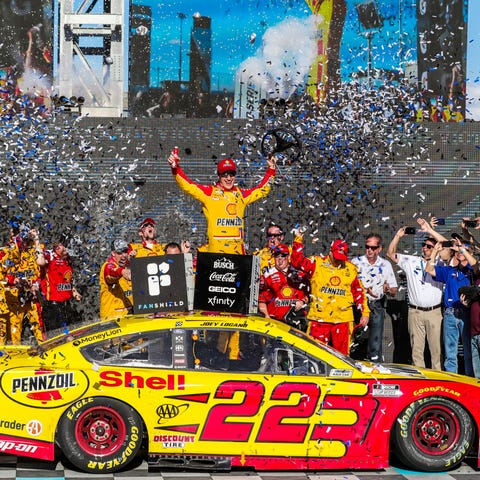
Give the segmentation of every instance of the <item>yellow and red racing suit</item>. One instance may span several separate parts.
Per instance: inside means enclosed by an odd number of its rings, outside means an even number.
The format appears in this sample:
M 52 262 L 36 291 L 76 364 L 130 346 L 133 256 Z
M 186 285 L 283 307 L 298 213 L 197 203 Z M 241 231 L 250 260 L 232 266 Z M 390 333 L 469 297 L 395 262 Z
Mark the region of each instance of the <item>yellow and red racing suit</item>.
M 101 268 L 99 281 L 100 285 L 100 316 L 102 319 L 117 316 L 123 316 L 128 314 L 132 307 L 132 282 L 126 279 L 122 275 L 124 268 L 118 264 L 111 255 L 107 261 L 103 264 Z
M 248 189 L 241 189 L 235 185 L 231 190 L 226 190 L 218 183 L 214 185 L 201 185 L 188 178 L 181 167 L 177 166 L 172 171 L 180 188 L 185 192 L 202 203 L 203 211 L 207 221 L 208 252 L 236 254 L 245 254 L 244 237 L 244 213 L 246 206 L 264 197 L 269 193 L 275 174 L 275 168 L 268 168 L 261 182 L 255 187 Z

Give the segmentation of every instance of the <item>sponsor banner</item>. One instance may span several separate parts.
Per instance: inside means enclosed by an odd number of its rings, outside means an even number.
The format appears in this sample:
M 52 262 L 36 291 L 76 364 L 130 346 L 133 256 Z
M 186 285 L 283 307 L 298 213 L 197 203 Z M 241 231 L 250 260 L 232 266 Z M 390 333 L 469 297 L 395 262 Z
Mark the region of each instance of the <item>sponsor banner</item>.
M 187 311 L 192 309 L 193 303 L 193 263 L 191 254 L 178 254 L 174 255 L 153 256 L 140 258 L 133 258 L 131 262 L 133 305 L 134 313 L 142 313 L 180 311 Z
M 197 266 L 194 301 L 194 308 L 200 310 L 221 311 L 246 314 L 257 312 L 258 300 L 258 289 L 260 274 L 260 260 L 258 256 L 209 253 L 199 252 L 197 259 Z

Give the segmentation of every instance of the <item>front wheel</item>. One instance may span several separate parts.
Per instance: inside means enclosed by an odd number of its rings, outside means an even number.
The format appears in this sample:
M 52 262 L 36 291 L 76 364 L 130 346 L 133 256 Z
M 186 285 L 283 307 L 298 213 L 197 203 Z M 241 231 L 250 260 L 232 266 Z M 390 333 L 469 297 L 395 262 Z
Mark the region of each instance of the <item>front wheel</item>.
M 66 458 L 75 466 L 88 473 L 105 473 L 118 471 L 126 466 L 134 459 L 142 444 L 143 428 L 142 420 L 136 411 L 126 404 L 115 399 L 104 397 L 89 397 L 81 400 L 72 405 L 62 416 L 57 429 L 57 441 Z
M 415 401 L 402 411 L 396 422 L 393 434 L 394 451 L 401 461 L 407 466 L 416 470 L 436 472 L 449 470 L 461 463 L 470 450 L 474 436 L 474 429 L 472 421 L 467 411 L 458 404 L 448 399 L 437 397 L 431 397 Z

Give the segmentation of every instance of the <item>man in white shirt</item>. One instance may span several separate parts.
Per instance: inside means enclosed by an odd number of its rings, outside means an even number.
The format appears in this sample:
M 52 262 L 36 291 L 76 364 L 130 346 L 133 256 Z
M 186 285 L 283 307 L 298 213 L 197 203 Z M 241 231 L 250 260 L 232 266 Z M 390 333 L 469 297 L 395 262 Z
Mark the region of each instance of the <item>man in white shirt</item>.
M 391 263 L 387 260 L 379 256 L 382 249 L 382 239 L 380 235 L 376 233 L 371 233 L 366 237 L 365 248 L 365 255 L 353 258 L 352 261 L 359 269 L 359 278 L 367 292 L 368 304 L 371 311 L 368 325 L 369 331 L 367 354 L 367 358 L 373 362 L 383 362 L 382 345 L 385 315 L 385 306 L 384 308 L 385 295 L 395 295 L 398 287 Z
M 389 245 L 387 252 L 388 257 L 404 271 L 406 275 L 409 303 L 408 326 L 412 351 L 412 362 L 416 366 L 425 368 L 424 352 L 425 348 L 425 340 L 427 340 L 430 352 L 432 369 L 441 370 L 441 357 L 442 305 L 443 285 L 435 280 L 425 269 L 437 240 L 431 236 L 422 241 L 422 252 L 421 257 L 414 255 L 409 255 L 397 253 L 398 242 L 405 234 L 405 227 L 401 227 L 398 231 Z

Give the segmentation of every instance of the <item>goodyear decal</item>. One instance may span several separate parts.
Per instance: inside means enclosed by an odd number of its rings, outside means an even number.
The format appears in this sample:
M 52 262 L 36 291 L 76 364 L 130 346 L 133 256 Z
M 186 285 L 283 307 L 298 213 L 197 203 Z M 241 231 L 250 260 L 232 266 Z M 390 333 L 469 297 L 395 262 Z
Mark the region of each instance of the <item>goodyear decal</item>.
M 15 402 L 27 406 L 37 408 L 54 408 L 67 405 L 75 401 L 84 395 L 89 386 L 89 382 L 88 378 L 84 372 L 80 371 L 49 370 L 41 369 L 30 371 L 20 367 L 7 370 L 3 373 L 0 379 L 0 388 L 5 395 Z

